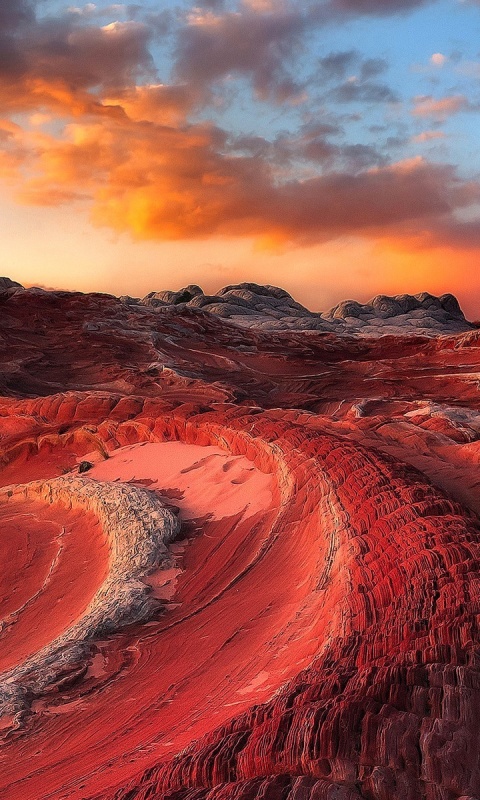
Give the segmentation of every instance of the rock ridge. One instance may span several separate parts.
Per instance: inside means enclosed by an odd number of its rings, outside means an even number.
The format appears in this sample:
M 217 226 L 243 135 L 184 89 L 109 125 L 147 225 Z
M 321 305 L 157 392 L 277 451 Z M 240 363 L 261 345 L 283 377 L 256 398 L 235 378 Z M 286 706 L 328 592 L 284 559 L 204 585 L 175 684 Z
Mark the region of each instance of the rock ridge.
M 40 696 L 69 666 L 86 661 L 92 641 L 114 633 L 127 625 L 148 620 L 159 607 L 159 602 L 152 596 L 150 587 L 143 581 L 153 570 L 171 568 L 172 560 L 169 545 L 175 540 L 180 528 L 178 519 L 153 493 L 141 488 L 113 483 L 107 484 L 77 477 L 63 476 L 47 481 L 38 481 L 1 489 L 0 496 L 4 502 L 32 499 L 48 505 L 58 505 L 67 510 L 74 508 L 92 512 L 100 522 L 110 553 L 107 578 L 98 589 L 82 617 L 40 652 L 8 673 L 0 674 L 0 714 L 9 715 L 19 724 L 36 696 Z
M 294 300 L 288 292 L 276 286 L 244 282 L 226 286 L 214 294 L 205 294 L 199 285 L 191 284 L 176 291 L 167 290 L 150 292 L 142 299 L 126 296 L 118 299 L 133 312 L 140 315 L 143 306 L 151 309 L 182 308 L 200 309 L 205 313 L 240 327 L 268 331 L 318 331 L 342 336 L 359 335 L 377 337 L 383 335 L 416 335 L 432 336 L 465 332 L 475 328 L 466 319 L 455 296 L 449 293 L 436 296 L 426 292 L 390 296 L 378 295 L 366 303 L 349 300 L 342 301 L 326 312 L 313 312 Z M 0 290 L 6 298 L 21 291 L 36 296 L 50 293 L 38 288 L 26 289 L 8 278 L 0 278 Z M 68 293 L 51 292 L 52 295 L 64 295 Z
M 404 294 L 395 296 L 378 295 L 369 302 L 364 304 L 351 300 L 342 301 L 326 313 L 312 312 L 297 302 L 284 290 L 274 286 L 249 283 L 226 286 L 213 295 L 205 295 L 199 286 L 188 286 L 176 292 L 152 292 L 139 302 L 150 306 L 175 305 L 182 304 L 203 310 L 242 326 L 270 330 L 315 330 L 345 334 L 361 333 L 372 336 L 388 333 L 418 333 L 433 335 L 440 333 L 465 331 L 473 327 L 466 321 L 457 299 L 451 294 L 444 294 L 439 297 L 424 292 L 413 295 Z

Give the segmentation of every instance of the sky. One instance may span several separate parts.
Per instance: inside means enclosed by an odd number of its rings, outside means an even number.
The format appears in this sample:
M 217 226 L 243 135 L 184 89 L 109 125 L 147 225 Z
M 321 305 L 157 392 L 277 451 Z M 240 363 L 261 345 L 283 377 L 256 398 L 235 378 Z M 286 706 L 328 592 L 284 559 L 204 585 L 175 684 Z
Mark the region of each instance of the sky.
M 60 0 L 0 0 L 0 272 L 27 285 L 134 295 L 197 283 L 210 293 L 228 284 L 249 281 L 280 285 L 313 310 L 325 310 L 346 297 L 366 301 L 378 293 L 455 292 L 469 318 L 480 318 L 480 0 L 222 0 L 107 3 L 68 4 Z

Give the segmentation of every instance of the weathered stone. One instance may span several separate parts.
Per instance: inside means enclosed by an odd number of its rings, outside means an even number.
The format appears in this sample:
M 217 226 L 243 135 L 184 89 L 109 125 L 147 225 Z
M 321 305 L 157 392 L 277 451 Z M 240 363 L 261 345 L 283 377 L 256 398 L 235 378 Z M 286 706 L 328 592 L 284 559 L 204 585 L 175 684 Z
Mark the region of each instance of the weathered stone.
M 0 795 L 12 800 L 153 800 L 472 800 L 480 796 L 479 515 L 480 418 L 478 412 L 480 334 L 466 323 L 451 295 L 378 297 L 370 304 L 342 303 L 336 316 L 310 314 L 281 289 L 241 283 L 210 297 L 188 286 L 191 296 L 131 303 L 108 296 L 24 290 L 9 294 L 2 316 L 0 427 L 1 614 L 0 659 L 9 664 L 0 677 L 3 704 Z M 192 449 L 196 456 L 175 467 L 175 446 Z M 86 476 L 60 473 L 92 463 Z M 176 542 L 180 517 L 186 541 Z M 156 448 L 171 448 L 160 460 Z M 25 655 L 28 643 L 42 645 Z

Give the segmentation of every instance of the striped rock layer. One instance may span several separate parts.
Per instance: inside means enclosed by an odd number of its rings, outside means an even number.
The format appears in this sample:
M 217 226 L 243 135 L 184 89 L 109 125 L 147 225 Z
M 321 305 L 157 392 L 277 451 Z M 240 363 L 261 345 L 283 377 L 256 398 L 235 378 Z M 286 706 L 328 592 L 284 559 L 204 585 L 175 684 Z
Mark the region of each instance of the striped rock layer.
M 4 380 L 0 409 L 0 550 L 5 567 L 0 582 L 0 691 L 5 701 L 0 716 L 0 797 L 15 800 L 450 800 L 480 797 L 480 586 L 478 332 L 444 336 L 341 340 L 315 331 L 282 333 L 235 328 L 191 309 L 166 312 L 153 331 L 147 307 L 135 336 L 100 327 L 116 307 L 111 298 L 49 300 L 57 326 L 68 308 L 69 322 L 56 337 L 47 323 L 44 336 L 28 338 L 17 294 L 9 315 L 18 322 L 4 333 L 17 367 Z M 72 334 L 82 315 L 97 319 L 98 331 L 88 331 L 83 344 L 83 379 Z

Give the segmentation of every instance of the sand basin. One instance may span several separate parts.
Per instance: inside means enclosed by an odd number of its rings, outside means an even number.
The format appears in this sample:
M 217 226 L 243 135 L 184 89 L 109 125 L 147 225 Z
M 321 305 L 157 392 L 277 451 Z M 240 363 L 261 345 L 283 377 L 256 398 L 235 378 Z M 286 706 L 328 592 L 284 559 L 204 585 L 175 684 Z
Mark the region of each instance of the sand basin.
M 143 443 L 125 447 L 114 451 L 109 459 L 94 466 L 88 473 L 90 477 L 103 481 L 115 480 L 137 482 L 167 495 L 179 508 L 180 519 L 187 520 L 206 517 L 217 520 L 241 513 L 244 518 L 271 507 L 273 476 L 261 472 L 245 457 L 231 455 L 216 447 L 186 444 L 179 442 Z

